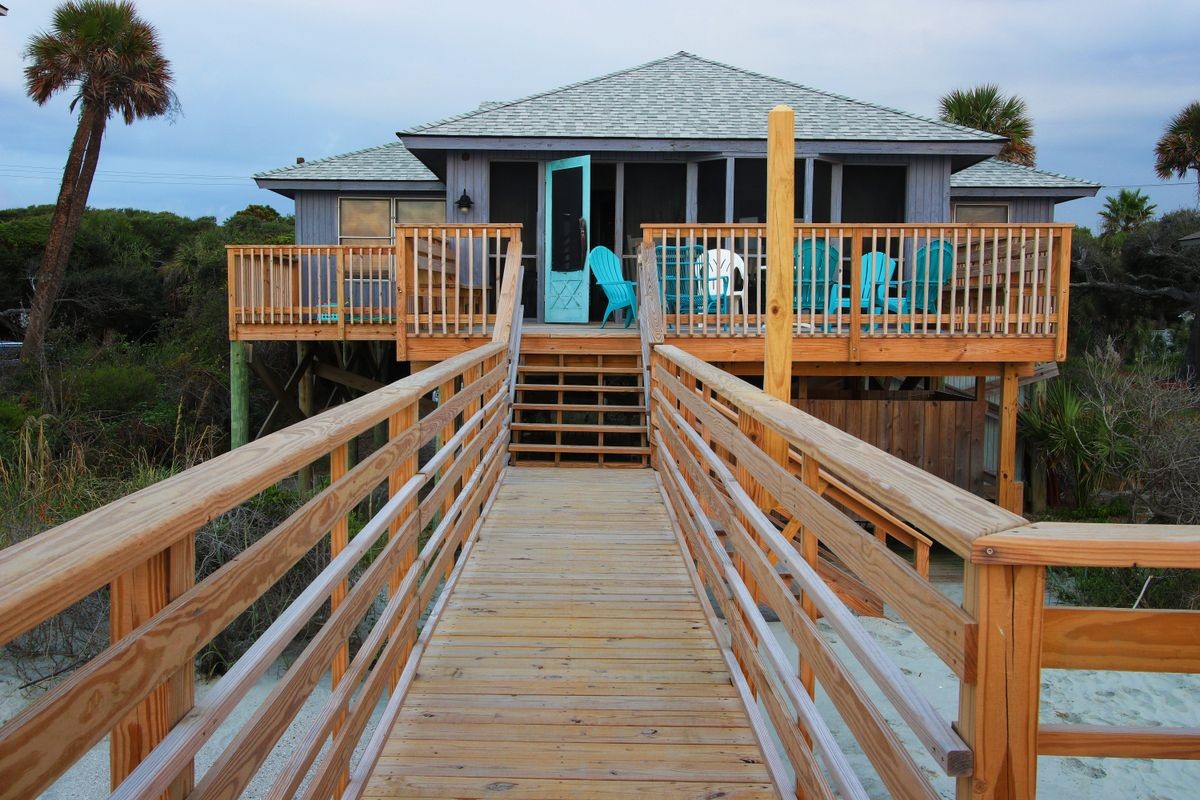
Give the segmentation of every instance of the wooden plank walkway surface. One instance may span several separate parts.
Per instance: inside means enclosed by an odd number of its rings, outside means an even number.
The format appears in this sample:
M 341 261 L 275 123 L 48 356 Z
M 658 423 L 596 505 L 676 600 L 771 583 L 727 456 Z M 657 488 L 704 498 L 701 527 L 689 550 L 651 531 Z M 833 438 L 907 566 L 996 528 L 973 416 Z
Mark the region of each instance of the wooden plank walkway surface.
M 369 798 L 427 797 L 578 798 L 777 798 L 757 739 L 696 595 L 652 470 L 510 468 L 433 634 L 365 795 Z

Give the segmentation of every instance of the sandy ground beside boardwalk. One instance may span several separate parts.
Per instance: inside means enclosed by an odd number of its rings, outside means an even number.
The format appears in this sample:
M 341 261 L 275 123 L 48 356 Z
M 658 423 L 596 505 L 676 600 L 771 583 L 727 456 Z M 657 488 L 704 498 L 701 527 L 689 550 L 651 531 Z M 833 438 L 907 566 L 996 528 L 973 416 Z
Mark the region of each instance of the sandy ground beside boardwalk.
M 1048 722 L 1130 725 L 1196 726 L 1200 715 L 1200 676 L 1045 670 L 1042 683 L 1042 720 Z M 1039 797 L 1048 800 L 1189 800 L 1200 796 L 1200 761 L 1041 758 L 1039 762 Z M 863 626 L 897 662 L 915 686 L 947 720 L 955 718 L 959 685 L 955 676 L 909 628 L 894 619 L 862 619 Z M 834 632 L 822 620 L 820 630 L 884 714 L 944 798 L 954 797 L 954 780 L 946 778 Z M 52 800 L 89 800 L 108 796 L 108 757 L 106 740 L 92 749 L 42 797 Z M 286 667 L 282 661 L 268 671 L 200 753 L 197 762 L 199 773 L 212 763 L 279 680 Z M 330 693 L 326 675 L 247 790 L 246 798 L 263 797 L 272 777 Z M 888 794 L 826 695 L 818 691 L 817 704 L 872 797 L 886 798 Z M 0 661 L 0 723 L 10 718 L 32 699 L 16 689 L 23 682 L 11 672 L 11 665 Z M 771 624 L 792 659 L 796 654 L 779 623 Z M 938 587 L 957 602 L 959 587 L 952 583 L 941 583 Z M 214 684 L 198 681 L 197 694 L 202 698 Z
M 109 794 L 108 744 L 106 739 L 91 749 L 48 790 L 40 796 L 46 800 L 89 800 L 106 798 Z M 329 678 L 326 674 L 247 789 L 246 798 L 260 798 L 265 796 L 274 776 L 281 767 L 330 694 Z M 255 685 L 226 721 L 200 751 L 197 758 L 197 774 L 201 774 L 214 761 L 269 694 L 286 670 L 283 661 L 276 663 Z M 11 665 L 0 662 L 0 722 L 8 720 L 31 699 L 15 689 L 23 682 L 11 673 Z M 211 690 L 215 682 L 197 681 L 197 696 L 200 700 Z M 375 726 L 383 708 L 382 702 L 375 710 L 367 731 Z

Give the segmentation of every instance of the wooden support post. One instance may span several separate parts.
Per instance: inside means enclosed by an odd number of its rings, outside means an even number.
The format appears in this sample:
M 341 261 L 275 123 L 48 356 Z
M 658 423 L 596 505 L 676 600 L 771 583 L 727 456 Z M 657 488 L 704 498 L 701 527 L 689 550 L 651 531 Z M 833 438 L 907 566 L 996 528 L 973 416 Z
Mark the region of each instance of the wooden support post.
M 350 467 L 349 443 L 343 443 L 330 452 L 330 481 L 331 485 L 345 476 Z M 342 516 L 334 525 L 330 533 L 330 559 L 335 558 L 344 550 L 348 543 L 348 517 Z M 331 688 L 335 690 L 344 676 L 349 664 L 349 641 L 342 643 L 334 655 L 331 666 Z M 348 581 L 343 580 L 334 587 L 330 597 L 331 614 L 336 611 L 345 599 L 349 589 Z M 348 780 L 349 763 L 342 766 L 342 774 L 338 780 L 339 791 L 343 790 Z M 345 722 L 345 714 L 340 714 L 333 725 L 335 734 Z
M 194 537 L 189 533 L 185 538 L 114 580 L 110 586 L 110 638 L 114 643 L 125 637 L 194 585 L 195 575 Z M 179 720 L 192 708 L 194 701 L 194 666 L 189 658 L 165 683 L 154 688 L 142 702 L 113 728 L 110 737 L 110 785 L 114 790 L 141 763 Z M 194 778 L 193 768 L 189 763 L 163 797 L 172 800 L 186 796 L 191 790 Z
M 800 530 L 800 551 L 805 561 L 818 571 L 819 553 L 819 541 L 817 532 L 813 527 L 802 526 Z M 822 494 L 820 484 L 820 463 L 810 455 L 804 455 L 801 467 L 801 477 L 805 485 L 818 495 Z M 811 697 L 815 697 L 815 676 L 810 662 L 802 657 L 799 664 L 799 674 L 802 683 Z M 815 622 L 818 618 L 818 611 L 809 593 L 805 592 L 801 598 L 801 609 Z
M 394 440 L 419 422 L 419 401 L 413 401 L 410 405 L 390 417 L 388 421 L 389 437 Z M 403 462 L 389 477 L 388 484 L 389 499 L 397 494 L 400 490 L 418 471 L 418 456 L 415 454 Z M 412 543 L 389 580 L 389 596 L 393 595 L 398 589 L 404 575 L 415 561 L 417 556 L 418 537 L 413 537 Z M 410 639 L 403 646 L 403 651 L 397 659 L 397 668 L 389 678 L 389 691 L 397 685 L 402 669 L 415 642 L 414 631 L 406 630 L 403 635 Z M 398 513 L 389 528 L 389 539 L 402 535 L 401 524 L 418 509 L 415 499 Z
M 1015 484 L 1017 432 L 1018 382 L 1018 365 L 1005 363 L 1002 368 L 1000 391 L 998 461 L 997 479 L 998 505 L 1015 513 L 1020 513 L 1020 494 Z
M 249 442 L 249 386 L 247 353 L 248 345 L 240 340 L 230 341 L 230 450 L 235 449 Z
M 297 386 L 297 403 L 302 416 L 306 419 L 314 415 L 315 411 L 315 380 L 311 371 L 305 369 L 299 378 Z M 312 491 L 314 484 L 311 464 L 307 464 L 299 470 L 300 493 L 304 496 Z M 310 342 L 297 342 L 297 365 L 303 365 L 311 356 L 313 346 Z
M 764 391 L 770 395 L 790 403 L 792 367 L 794 284 L 793 231 L 794 227 L 795 140 L 794 113 L 791 108 L 781 105 L 769 111 L 768 126 L 767 203 L 766 247 L 767 255 L 767 292 L 764 361 Z M 787 444 L 781 437 L 767 431 L 763 441 L 763 449 L 777 462 L 787 465 Z
M 963 608 L 977 620 L 976 681 L 961 683 L 958 731 L 973 752 L 973 774 L 958 779 L 957 800 L 1032 799 L 1036 796 L 1037 739 L 1044 587 L 1044 567 L 1035 566 L 982 565 L 967 563 L 965 567 Z

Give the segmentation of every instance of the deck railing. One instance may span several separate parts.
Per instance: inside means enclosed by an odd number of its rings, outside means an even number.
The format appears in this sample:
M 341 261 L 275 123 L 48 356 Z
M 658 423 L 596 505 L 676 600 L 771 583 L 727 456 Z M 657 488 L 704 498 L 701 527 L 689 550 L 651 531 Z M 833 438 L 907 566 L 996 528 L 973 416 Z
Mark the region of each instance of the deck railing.
M 237 449 L 0 552 L 0 645 L 9 642 L 106 585 L 111 593 L 111 644 L 0 728 L 0 798 L 34 798 L 105 736 L 109 736 L 114 797 L 240 796 L 327 671 L 332 671 L 332 692 L 308 727 L 288 747 L 282 769 L 271 778 L 270 797 L 358 797 L 394 722 L 432 622 L 440 611 L 435 592 L 443 581 L 452 582 L 471 548 L 481 515 L 491 500 L 508 453 L 512 298 L 520 283 L 512 280 L 503 302 L 509 316 L 497 340 L 327 412 Z M 329 484 L 268 533 L 209 576 L 196 583 L 195 534 L 200 527 L 327 456 Z M 328 563 L 199 702 L 194 696 L 192 662 L 199 651 L 304 557 L 319 557 L 328 551 Z M 197 752 L 301 631 L 319 625 L 277 685 L 202 775 L 194 776 Z M 352 466 L 350 442 L 377 426 L 387 426 L 386 442 Z M 379 508 L 351 538 L 348 516 L 364 502 Z M 371 733 L 367 726 L 384 692 L 390 701 Z M 367 742 L 362 758 L 351 758 L 359 742 Z M 435 452 L 424 459 L 422 449 L 435 441 Z
M 488 336 L 495 322 L 500 283 L 514 243 L 520 259 L 521 225 L 488 224 L 480 225 L 397 225 L 394 245 L 262 246 L 232 245 L 227 248 L 228 270 L 229 330 L 231 338 L 299 338 L 298 333 L 320 337 L 374 339 L 413 336 Z
M 1038 724 L 1041 667 L 1200 672 L 1200 646 L 1195 631 L 1200 612 L 1043 608 L 1045 565 L 1200 565 L 1200 527 L 1034 525 L 824 423 L 674 346 L 653 348 L 652 393 L 653 459 L 699 575 L 724 613 L 730 655 L 765 709 L 805 797 L 866 797 L 866 789 L 811 701 L 819 683 L 891 797 L 938 798 L 929 769 L 957 778 L 958 797 L 1034 797 L 1038 755 L 1200 758 L 1200 729 L 1153 729 L 1153 705 L 1147 707 L 1147 727 L 1110 729 Z M 887 608 L 902 619 L 959 680 L 958 712 L 947 716 L 916 688 L 850 612 Z M 935 542 L 965 559 L 962 603 L 953 600 L 927 580 L 928 547 Z M 777 613 L 785 636 L 800 654 L 799 667 L 787 658 L 759 610 L 764 604 Z M 883 695 L 922 747 L 909 749 L 874 697 Z M 842 657 L 814 624 L 823 615 L 853 659 Z
M 886 224 L 796 224 L 788 251 L 795 257 L 783 267 L 794 275 L 794 334 L 803 337 L 849 337 L 853 357 L 861 339 L 951 337 L 1034 337 L 1052 340 L 1064 358 L 1072 226 L 1065 224 Z M 711 225 L 655 224 L 642 226 L 644 241 L 653 247 L 667 335 L 688 337 L 759 336 L 764 329 L 766 289 L 766 226 L 762 224 Z

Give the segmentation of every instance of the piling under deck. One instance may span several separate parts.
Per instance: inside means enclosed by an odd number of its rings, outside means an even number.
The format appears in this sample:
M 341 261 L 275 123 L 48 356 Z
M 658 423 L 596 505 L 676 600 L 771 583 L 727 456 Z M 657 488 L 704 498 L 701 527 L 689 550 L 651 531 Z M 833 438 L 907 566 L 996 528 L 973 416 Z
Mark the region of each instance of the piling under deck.
M 366 798 L 429 797 L 582 798 L 646 797 L 733 798 L 776 797 L 756 734 L 702 608 L 651 470 L 510 468 L 434 632 L 366 792 Z

